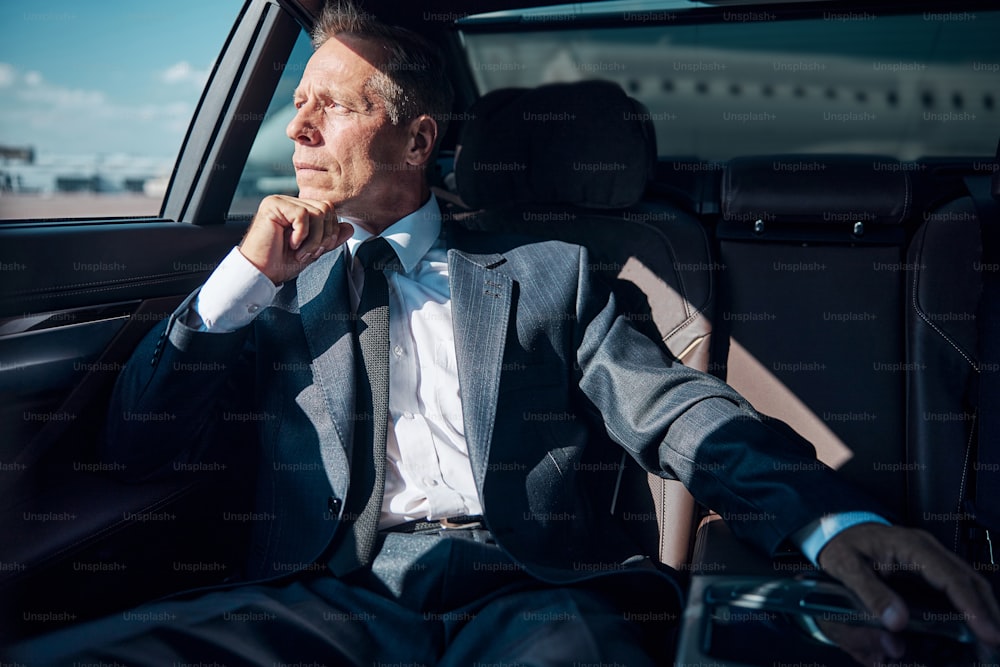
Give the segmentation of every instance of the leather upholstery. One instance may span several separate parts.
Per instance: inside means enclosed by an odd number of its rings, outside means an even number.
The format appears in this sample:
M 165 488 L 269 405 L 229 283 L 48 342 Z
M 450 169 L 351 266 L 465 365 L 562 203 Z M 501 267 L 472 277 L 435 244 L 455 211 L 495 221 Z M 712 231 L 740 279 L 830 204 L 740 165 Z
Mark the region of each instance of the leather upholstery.
M 724 219 L 731 220 L 823 224 L 859 221 L 876 224 L 898 224 L 907 219 L 912 211 L 912 191 L 908 173 L 898 160 L 880 156 L 858 155 L 772 155 L 735 158 L 729 162 L 723 174 L 722 193 L 722 211 Z
M 957 550 L 962 513 L 961 501 L 965 496 L 976 424 L 973 418 L 977 397 L 975 387 L 978 339 L 977 313 L 982 284 L 981 272 L 975 268 L 981 257 L 982 247 L 979 221 L 971 200 L 967 197 L 947 204 L 928 215 L 911 242 L 907 261 L 913 268 L 907 283 L 906 318 L 908 358 L 919 364 L 919 371 L 908 374 L 908 434 L 910 464 L 908 501 L 911 521 L 929 531 L 950 548 Z
M 905 381 L 908 376 L 903 324 L 904 259 L 902 234 L 889 235 L 889 241 L 874 243 L 850 237 L 853 221 L 864 221 L 866 238 L 904 222 L 911 210 L 911 184 L 906 170 L 884 166 L 899 163 L 871 156 L 762 156 L 732 160 L 722 179 L 722 214 L 738 226 L 762 218 L 766 229 L 780 226 L 780 234 L 721 236 L 722 325 L 729 338 L 726 379 L 758 409 L 784 421 L 816 446 L 819 458 L 842 473 L 898 516 L 906 507 Z M 801 171 L 792 171 L 791 164 L 802 164 Z
M 642 196 L 655 163 L 655 141 L 649 115 L 641 104 L 626 95 L 618 85 L 604 81 L 585 81 L 572 84 L 554 84 L 532 89 L 507 88 L 490 92 L 475 104 L 460 139 L 461 148 L 456 166 L 456 180 L 463 199 L 472 208 L 485 208 L 513 203 L 548 204 L 572 204 L 590 208 L 620 208 L 636 203 Z

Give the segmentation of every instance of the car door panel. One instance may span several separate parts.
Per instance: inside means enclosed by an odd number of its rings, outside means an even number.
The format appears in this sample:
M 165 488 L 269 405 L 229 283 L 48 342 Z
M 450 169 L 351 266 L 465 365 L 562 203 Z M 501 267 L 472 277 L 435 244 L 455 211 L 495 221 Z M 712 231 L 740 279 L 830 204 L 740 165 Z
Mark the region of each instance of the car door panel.
M 38 280 L 23 277 L 4 283 L 2 303 L 6 317 L 0 324 L 0 461 L 0 534 L 13 536 L 0 547 L 0 560 L 17 565 L 0 572 L 0 596 L 20 602 L 0 611 L 11 611 L 0 623 L 22 637 L 46 626 L 21 622 L 20 611 L 36 605 L 72 607 L 75 618 L 106 612 L 177 589 L 207 583 L 207 578 L 171 571 L 172 562 L 200 553 L 216 554 L 218 563 L 229 562 L 221 555 L 240 542 L 232 533 L 218 530 L 220 513 L 198 511 L 232 488 L 227 475 L 188 475 L 162 482 L 131 484 L 114 479 L 115 470 L 96 460 L 96 447 L 114 380 L 142 337 L 170 314 L 190 292 L 199 286 L 245 231 L 245 224 L 209 226 L 154 222 L 18 230 L 19 234 L 6 233 L 3 261 L 26 266 L 48 265 L 52 271 L 24 271 Z M 73 570 L 82 563 L 117 562 L 122 570 L 103 573 L 101 603 L 93 603 L 95 577 Z
M 158 218 L 63 220 L 16 220 L 0 225 L 0 473 L 0 583 L 0 640 L 51 629 L 58 623 L 25 621 L 26 610 L 70 609 L 70 623 L 174 591 L 213 583 L 234 573 L 247 523 L 223 521 L 225 510 L 238 510 L 254 478 L 236 461 L 215 471 L 180 472 L 169 480 L 127 484 L 116 477 L 117 470 L 97 459 L 97 445 L 115 378 L 142 338 L 200 286 L 248 229 L 248 218 L 228 219 L 227 212 L 249 149 L 289 52 L 301 30 L 298 3 L 285 8 L 268 0 L 247 0 L 214 67 L 186 135 Z M 214 567 L 189 566 L 197 559 L 213 561 Z M 99 562 L 111 565 L 97 570 L 90 566 Z

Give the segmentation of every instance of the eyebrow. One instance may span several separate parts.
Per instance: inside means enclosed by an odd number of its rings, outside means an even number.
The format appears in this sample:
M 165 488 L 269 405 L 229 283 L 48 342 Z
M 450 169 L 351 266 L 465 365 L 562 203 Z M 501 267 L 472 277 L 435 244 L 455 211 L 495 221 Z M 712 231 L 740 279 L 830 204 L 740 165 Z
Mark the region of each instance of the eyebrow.
M 371 98 L 366 94 L 359 95 L 355 93 L 341 89 L 325 88 L 317 92 L 317 96 L 323 99 L 341 99 L 350 107 L 357 108 L 367 113 L 371 111 L 375 106 Z M 304 99 L 307 95 L 297 86 L 292 95 L 293 101 Z M 364 87 L 365 92 L 369 91 L 367 83 Z

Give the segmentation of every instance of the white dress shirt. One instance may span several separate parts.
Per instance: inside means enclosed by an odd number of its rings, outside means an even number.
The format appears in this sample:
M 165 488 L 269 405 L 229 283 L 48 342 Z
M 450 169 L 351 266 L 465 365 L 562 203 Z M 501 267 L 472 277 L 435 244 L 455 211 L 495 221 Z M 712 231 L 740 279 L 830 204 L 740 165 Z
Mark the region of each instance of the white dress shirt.
M 394 224 L 382 233 L 400 259 L 403 271 L 387 273 L 390 296 L 390 380 L 386 483 L 380 528 L 414 519 L 437 519 L 483 512 L 475 485 L 465 437 L 453 329 L 446 248 L 440 234 L 441 218 L 436 199 L 432 198 L 420 209 Z M 364 271 L 358 262 L 351 262 L 352 309 L 357 309 L 363 284 Z M 358 225 L 346 245 L 352 258 L 358 246 L 372 236 Z
M 390 295 L 390 385 L 386 480 L 380 529 L 415 519 L 436 519 L 483 512 L 475 486 L 464 432 L 452 322 L 446 250 L 440 234 L 441 218 L 437 201 L 433 196 L 421 208 L 393 224 L 382 233 L 398 255 L 404 271 L 387 273 Z M 186 319 L 189 325 L 208 332 L 229 332 L 247 325 L 272 302 L 278 288 L 238 251 L 235 247 L 207 280 Z M 821 548 L 837 533 L 855 524 L 868 522 L 889 523 L 879 516 L 862 512 L 848 512 L 817 519 L 793 535 L 792 540 L 814 564 Z M 352 258 L 357 246 L 372 235 L 355 223 L 353 236 L 345 244 L 350 267 L 351 305 L 356 310 L 363 284 L 363 271 Z
M 383 528 L 416 519 L 430 520 L 483 512 L 471 469 L 464 431 L 451 314 L 446 248 L 440 234 L 441 218 L 436 198 L 431 197 L 424 206 L 390 226 L 382 234 L 398 255 L 403 272 L 387 271 L 390 299 L 390 382 L 385 493 L 379 526 Z M 235 248 L 209 278 L 198 297 L 188 323 L 208 332 L 232 331 L 250 323 L 273 299 L 278 289 Z M 346 243 L 352 311 L 357 309 L 364 280 L 363 268 L 353 259 L 357 247 L 372 235 L 355 223 L 353 235 Z

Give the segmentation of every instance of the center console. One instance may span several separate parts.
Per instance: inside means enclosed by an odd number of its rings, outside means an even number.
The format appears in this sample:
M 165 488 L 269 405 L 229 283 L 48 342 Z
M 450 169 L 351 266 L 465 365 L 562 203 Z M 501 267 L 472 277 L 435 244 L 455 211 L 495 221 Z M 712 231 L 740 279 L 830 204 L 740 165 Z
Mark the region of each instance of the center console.
M 910 607 L 910 623 L 902 633 L 888 633 L 844 586 L 824 576 L 800 556 L 790 554 L 769 560 L 737 541 L 721 521 L 710 521 L 700 528 L 693 564 L 689 596 L 682 621 L 675 664 L 720 667 L 855 667 L 859 664 L 948 665 L 998 665 L 998 655 L 977 644 L 962 615 L 949 606 L 942 596 L 915 578 L 905 578 L 895 583 Z

